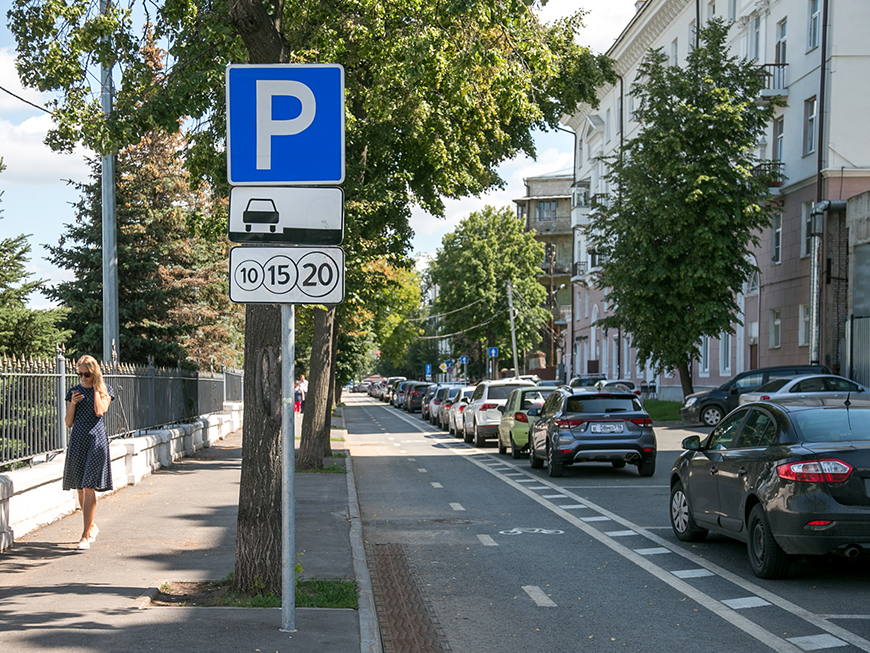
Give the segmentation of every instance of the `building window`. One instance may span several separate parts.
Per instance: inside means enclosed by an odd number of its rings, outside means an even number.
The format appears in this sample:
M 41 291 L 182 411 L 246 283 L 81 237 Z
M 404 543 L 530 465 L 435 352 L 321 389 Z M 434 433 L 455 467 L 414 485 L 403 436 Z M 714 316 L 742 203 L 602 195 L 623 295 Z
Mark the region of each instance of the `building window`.
M 787 64 L 787 20 L 784 19 L 776 25 L 775 63 L 780 64 Z
M 781 309 L 769 309 L 769 348 L 779 348 L 781 345 Z
M 709 375 L 709 336 L 702 336 L 699 349 L 699 376 L 705 376 Z
M 731 336 L 727 333 L 722 333 L 719 342 L 719 358 L 720 376 L 730 376 L 731 370 Z
M 536 204 L 537 206 L 537 221 L 552 221 L 556 219 L 556 200 L 538 200 Z
M 759 292 L 760 280 L 760 276 L 758 270 L 754 270 L 751 274 L 748 280 L 745 285 L 744 295 L 755 295 Z
M 805 100 L 804 115 L 803 155 L 812 154 L 815 150 L 815 128 L 817 108 L 817 101 L 815 97 Z
M 813 224 L 813 218 L 812 214 L 813 202 L 804 202 L 802 205 L 802 241 L 801 256 L 809 256 L 812 252 Z
M 716 5 L 715 1 L 710 1 L 707 6 L 707 19 L 708 21 L 714 17 L 716 12 Z
M 819 46 L 821 26 L 820 4 L 820 0 L 809 0 L 809 6 L 808 39 L 807 50 L 809 51 Z
M 583 154 L 584 142 L 581 140 L 579 140 L 578 143 L 576 155 L 576 162 L 575 167 L 579 170 L 583 165 L 584 158 Z
M 584 291 L 584 316 L 585 318 L 589 318 L 589 293 L 588 289 Z
M 696 45 L 697 32 L 695 20 L 692 20 L 689 25 L 688 34 L 689 41 L 688 44 L 688 51 L 691 52 L 695 49 Z
M 728 0 L 728 21 L 733 23 L 736 19 L 736 15 L 737 11 L 736 10 L 737 0 Z
M 679 62 L 678 55 L 678 39 L 675 38 L 672 42 L 671 47 L 670 65 L 673 67 L 677 67 Z
M 781 263 L 781 247 L 782 225 L 782 214 L 778 213 L 772 217 L 771 232 L 771 260 L 772 264 L 777 264 Z
M 774 120 L 773 125 L 773 160 L 782 162 L 784 159 L 783 155 L 784 137 L 784 117 L 781 117 Z
M 522 204 L 517 204 L 517 218 L 525 223 L 526 213 L 526 206 Z
M 610 142 L 611 138 L 611 110 L 608 108 L 605 113 L 605 142 Z
M 761 18 L 759 13 L 752 18 L 750 36 L 750 54 L 749 59 L 753 61 L 758 60 L 760 55 Z
M 616 132 L 617 134 L 621 133 L 622 129 L 623 113 L 623 97 L 617 97 L 616 104 Z
M 810 339 L 810 305 L 807 303 L 799 306 L 799 323 L 798 346 L 808 346 Z

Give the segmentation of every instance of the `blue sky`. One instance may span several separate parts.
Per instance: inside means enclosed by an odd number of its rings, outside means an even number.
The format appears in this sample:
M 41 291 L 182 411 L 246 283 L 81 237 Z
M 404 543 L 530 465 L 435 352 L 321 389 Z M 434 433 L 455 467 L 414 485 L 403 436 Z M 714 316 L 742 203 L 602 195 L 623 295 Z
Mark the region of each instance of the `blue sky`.
M 60 235 L 74 218 L 72 206 L 79 196 L 66 180 L 84 182 L 88 179 L 87 152 L 80 150 L 72 154 L 55 154 L 42 142 L 50 125 L 50 116 L 0 90 L 0 155 L 8 168 L 0 176 L 0 211 L 0 237 L 28 234 L 32 250 L 28 269 L 37 279 L 45 279 L 50 284 L 69 278 L 68 273 L 54 267 L 46 259 L 44 244 L 57 244 Z M 464 217 L 488 204 L 496 206 L 512 205 L 511 200 L 524 195 L 523 178 L 569 168 L 572 161 L 573 135 L 557 131 L 536 134 L 537 160 L 520 157 L 502 165 L 499 172 L 506 183 L 505 189 L 493 191 L 483 196 L 448 201 L 446 219 L 436 219 L 419 210 L 413 212 L 412 225 L 416 234 L 413 245 L 418 255 L 434 254 L 443 236 L 453 230 Z M 590 11 L 581 40 L 597 52 L 605 52 L 635 13 L 635 0 L 550 0 L 542 11 L 542 18 L 549 21 L 582 6 Z M 6 25 L 5 20 L 0 28 L 0 86 L 37 105 L 44 105 L 49 98 L 31 89 L 22 89 L 14 69 L 15 43 Z M 30 306 L 41 308 L 50 305 L 42 295 L 33 295 Z

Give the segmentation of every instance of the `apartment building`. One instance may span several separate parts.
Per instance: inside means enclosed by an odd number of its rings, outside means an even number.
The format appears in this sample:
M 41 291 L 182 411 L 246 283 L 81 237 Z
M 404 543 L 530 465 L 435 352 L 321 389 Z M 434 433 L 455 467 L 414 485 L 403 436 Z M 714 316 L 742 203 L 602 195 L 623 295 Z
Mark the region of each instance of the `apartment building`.
M 575 181 L 572 191 L 571 223 L 574 234 L 574 265 L 571 278 L 573 313 L 569 331 L 573 375 L 599 370 L 609 376 L 657 383 L 660 398 L 681 399 L 678 377 L 665 374 L 656 377 L 633 353 L 629 334 L 602 331 L 595 323 L 609 311 L 604 292 L 595 288 L 592 279 L 601 261 L 585 240 L 583 228 L 590 223 L 590 196 L 609 193 L 606 165 L 599 157 L 612 155 L 639 131 L 629 93 L 642 59 L 650 49 L 662 49 L 672 66 L 682 66 L 695 43 L 697 26 L 718 15 L 730 22 L 729 45 L 731 52 L 756 64 L 765 74 L 767 86 L 756 101 L 768 102 L 773 95 L 786 98 L 787 106 L 778 109 L 756 151 L 761 162 L 755 172 L 770 185 L 776 210 L 770 228 L 759 234 L 760 244 L 753 252 L 758 269 L 737 298 L 740 311 L 733 335 L 704 339 L 700 344 L 701 357 L 691 365 L 695 389 L 717 386 L 733 375 L 756 367 L 817 361 L 843 373 L 849 317 L 849 237 L 845 214 L 846 200 L 870 189 L 870 127 L 861 115 L 870 95 L 866 82 L 870 69 L 870 40 L 862 34 L 870 23 L 870 1 L 858 0 L 645 0 L 607 54 L 614 59 L 619 82 L 599 90 L 600 107 L 583 106 L 562 122 L 575 132 Z
M 539 367 L 552 368 L 562 363 L 565 344 L 564 336 L 571 313 L 571 293 L 570 284 L 573 249 L 571 198 L 574 171 L 570 168 L 539 176 L 524 178 L 526 196 L 514 200 L 518 219 L 522 221 L 525 231 L 534 231 L 536 239 L 544 244 L 544 257 L 540 264 L 538 280 L 547 289 L 547 301 L 545 307 L 551 315 L 551 321 L 543 328 L 540 349 L 546 358 L 542 366 L 537 360 L 526 360 L 525 370 L 534 371 Z

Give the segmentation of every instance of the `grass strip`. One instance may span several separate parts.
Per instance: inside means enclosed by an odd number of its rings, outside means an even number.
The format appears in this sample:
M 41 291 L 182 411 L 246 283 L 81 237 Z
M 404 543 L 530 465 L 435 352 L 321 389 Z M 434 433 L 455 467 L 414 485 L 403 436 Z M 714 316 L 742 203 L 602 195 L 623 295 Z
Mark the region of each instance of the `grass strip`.
M 676 401 L 653 400 L 651 399 L 644 402 L 643 406 L 654 422 L 661 421 L 677 421 L 681 420 L 680 409 L 681 403 Z

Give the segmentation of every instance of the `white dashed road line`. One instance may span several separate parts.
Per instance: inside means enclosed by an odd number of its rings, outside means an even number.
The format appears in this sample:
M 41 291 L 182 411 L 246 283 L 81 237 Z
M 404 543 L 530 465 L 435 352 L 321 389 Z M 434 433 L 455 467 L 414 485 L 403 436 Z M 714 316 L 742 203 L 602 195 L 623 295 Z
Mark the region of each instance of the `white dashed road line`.
M 495 540 L 491 536 L 484 534 L 478 534 L 477 536 L 481 543 L 485 546 L 499 546 Z
M 465 509 L 461 504 L 457 503 L 450 503 L 451 508 L 455 511 L 465 511 Z
M 523 586 L 522 588 L 536 604 L 541 607 L 557 607 L 557 604 L 550 599 L 538 586 Z

